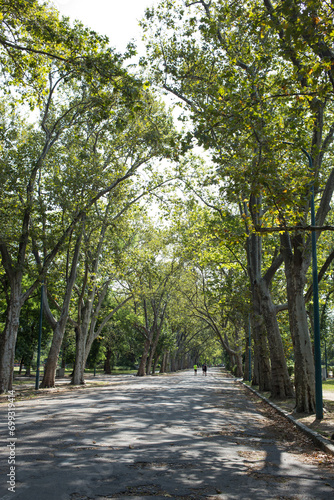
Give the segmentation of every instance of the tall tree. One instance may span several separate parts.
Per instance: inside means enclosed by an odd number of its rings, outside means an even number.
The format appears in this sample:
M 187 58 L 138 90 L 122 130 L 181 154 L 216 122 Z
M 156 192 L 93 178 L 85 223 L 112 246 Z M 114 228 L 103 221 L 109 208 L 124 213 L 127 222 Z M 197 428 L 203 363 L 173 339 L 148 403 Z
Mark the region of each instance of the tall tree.
M 20 137 L 20 149 L 27 152 L 24 157 L 18 155 L 9 141 L 5 143 L 5 154 L 11 157 L 11 161 L 6 163 L 3 198 L 4 207 L 8 208 L 7 200 L 16 205 L 21 228 L 17 233 L 15 242 L 9 236 L 7 223 L 1 228 L 0 249 L 8 286 L 6 324 L 0 340 L 0 392 L 10 388 L 19 315 L 22 305 L 39 284 L 40 277 L 45 275 L 55 256 L 73 230 L 74 226 L 81 221 L 91 206 L 120 183 L 131 177 L 141 164 L 157 156 L 162 157 L 167 148 L 170 156 L 170 147 L 166 146 L 169 139 L 160 141 L 170 121 L 170 117 L 160 115 L 159 123 L 152 119 L 154 113 L 152 100 L 144 90 L 142 83 L 123 68 L 124 57 L 111 50 L 107 44 L 107 40 L 77 24 L 74 39 L 78 43 L 75 57 L 71 57 L 72 38 L 74 34 L 66 21 L 60 22 L 54 10 L 43 9 L 44 23 L 37 27 L 29 9 L 25 18 L 24 5 L 38 7 L 39 3 L 22 1 L 16 10 L 8 3 L 3 27 L 14 23 L 17 28 L 17 40 L 22 35 L 25 44 L 3 41 L 3 45 L 10 54 L 2 59 L 3 64 L 14 59 L 13 51 L 18 54 L 14 69 L 6 67 L 9 89 L 17 83 L 14 78 L 17 64 L 27 70 L 19 74 L 19 83 L 22 89 L 33 92 L 32 106 L 37 102 L 41 112 L 40 131 L 31 129 L 29 134 L 30 152 L 27 151 L 27 141 Z M 77 199 L 77 210 L 72 212 L 72 218 L 49 253 L 45 255 L 39 270 L 39 276 L 32 281 L 27 288 L 22 289 L 22 279 L 26 266 L 26 258 L 30 248 L 33 219 L 36 212 L 36 197 L 39 180 L 46 175 L 48 159 L 53 149 L 67 134 L 67 142 L 72 131 L 78 132 L 89 124 L 91 129 L 99 122 L 109 120 L 111 129 L 130 135 L 141 131 L 126 126 L 132 112 L 138 112 L 142 105 L 148 114 L 148 107 L 151 113 L 141 136 L 146 148 L 146 156 L 135 163 L 142 151 L 138 141 L 138 151 L 131 151 L 129 164 L 124 163 L 118 176 L 114 176 L 110 164 L 118 161 L 118 153 L 104 156 L 104 164 L 99 157 L 100 173 L 94 172 L 94 160 L 85 176 L 81 171 L 81 198 Z M 61 27 L 61 33 L 67 32 L 62 46 L 58 36 L 59 50 L 67 53 L 67 57 L 50 55 L 48 45 L 45 53 L 40 42 L 33 37 L 42 29 L 41 40 L 48 36 L 47 21 L 49 14 L 52 26 Z M 38 81 L 39 88 L 29 88 L 33 63 L 32 58 L 25 59 L 24 54 L 35 54 L 37 49 L 39 58 L 38 73 L 41 77 Z M 19 186 L 12 183 L 19 165 L 23 173 Z M 72 155 L 67 162 L 79 163 L 71 148 Z M 11 100 L 15 108 L 20 98 Z M 95 150 L 95 158 L 101 156 L 101 151 Z M 88 185 L 89 176 L 93 184 Z M 17 11 L 20 15 L 16 20 Z
M 332 53 L 331 8 L 324 2 L 280 2 L 260 1 L 235 3 L 230 1 L 212 1 L 180 2 L 175 9 L 175 3 L 165 0 L 156 10 L 148 9 L 143 27 L 153 29 L 155 35 L 148 44 L 155 77 L 165 89 L 179 98 L 189 111 L 194 135 L 201 144 L 212 150 L 229 192 L 239 193 L 249 201 L 249 212 L 254 209 L 250 200 L 261 198 L 267 214 L 255 228 L 257 232 L 274 231 L 273 220 L 278 220 L 276 230 L 281 232 L 281 248 L 286 270 L 290 324 L 295 350 L 295 379 L 297 410 L 311 412 L 315 409 L 314 386 L 314 365 L 303 295 L 307 270 L 310 263 L 310 238 L 305 234 L 310 180 L 323 186 L 317 217 L 317 226 L 323 226 L 329 211 L 329 200 L 333 191 L 333 174 L 327 166 L 333 134 L 331 93 L 332 89 Z M 301 148 L 308 150 L 313 157 L 314 173 L 303 168 Z M 295 144 L 287 152 L 286 140 Z

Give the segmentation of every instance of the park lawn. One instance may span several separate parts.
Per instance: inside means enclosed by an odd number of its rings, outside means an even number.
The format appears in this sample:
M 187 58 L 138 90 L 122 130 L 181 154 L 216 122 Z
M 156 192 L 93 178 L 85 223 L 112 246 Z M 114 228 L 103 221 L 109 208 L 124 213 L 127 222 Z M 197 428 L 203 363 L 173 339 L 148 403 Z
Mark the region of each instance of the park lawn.
M 334 379 L 328 379 L 322 383 L 323 390 L 329 391 L 333 391 L 334 393 Z
M 14 379 L 15 383 L 26 383 L 30 381 L 36 377 L 36 371 L 32 369 L 29 377 L 28 375 L 24 381 L 24 370 L 20 376 L 18 372 L 18 369 L 14 369 Z M 137 369 L 116 368 L 111 371 L 111 375 L 133 374 L 137 374 Z M 72 368 L 67 368 L 65 371 L 65 377 L 70 376 L 73 370 Z M 104 369 L 96 369 L 96 375 L 105 375 Z M 85 369 L 85 374 L 89 374 L 94 375 L 94 369 Z M 43 368 L 40 372 L 40 378 L 44 377 L 43 376 Z
M 334 391 L 334 378 L 330 378 L 332 379 L 327 379 L 326 381 L 322 381 L 322 386 L 323 390 L 330 391 Z M 244 382 L 244 383 L 249 386 L 253 387 L 256 390 L 258 390 L 258 386 L 251 386 L 251 382 L 247 381 Z M 270 393 L 268 392 L 269 393 L 264 393 L 262 394 L 266 397 L 270 397 Z

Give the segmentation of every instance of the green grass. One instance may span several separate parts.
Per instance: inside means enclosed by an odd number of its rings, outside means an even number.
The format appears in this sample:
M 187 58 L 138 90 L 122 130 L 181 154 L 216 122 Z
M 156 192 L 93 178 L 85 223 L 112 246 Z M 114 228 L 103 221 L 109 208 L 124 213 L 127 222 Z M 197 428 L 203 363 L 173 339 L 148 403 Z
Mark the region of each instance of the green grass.
M 131 369 L 115 368 L 115 369 L 111 371 L 111 375 L 131 374 L 136 374 L 137 372 L 136 368 L 135 370 Z M 103 374 L 101 375 L 105 375 L 104 370 L 102 369 L 96 369 L 96 375 Z M 85 369 L 85 374 L 94 374 L 94 369 Z M 73 370 L 69 370 L 68 373 L 67 373 L 67 369 L 65 374 L 70 374 L 72 371 Z
M 114 369 L 116 370 L 112 370 L 112 375 L 125 374 L 136 374 L 138 370 L 134 369 Z
M 332 379 L 327 379 L 326 381 L 322 381 L 322 386 L 323 390 L 329 391 L 333 391 L 334 393 L 334 378 Z M 251 386 L 251 383 L 247 381 L 246 380 L 245 384 L 252 387 L 253 389 L 258 390 L 258 386 Z M 270 393 L 267 393 L 263 392 L 262 394 L 266 397 L 270 398 Z
M 334 391 L 334 379 L 327 379 L 327 380 L 322 382 L 322 386 L 324 390 L 330 391 Z
M 34 383 L 35 379 L 35 377 L 31 378 L 27 377 L 27 378 L 23 380 L 21 378 L 20 380 L 14 379 L 13 384 L 17 386 L 17 385 L 22 386 L 29 384 L 30 384 Z
M 24 375 L 25 371 L 22 371 L 22 374 L 19 376 L 18 369 L 14 369 L 14 383 L 16 384 L 23 385 L 31 382 L 35 380 L 36 376 L 36 371 L 31 370 L 31 375 L 26 377 Z M 138 373 L 136 369 L 116 368 L 111 372 L 111 375 L 134 374 Z M 72 368 L 65 369 L 65 377 L 70 376 L 73 370 Z M 94 375 L 94 369 L 85 369 L 85 374 Z M 102 369 L 96 369 L 96 375 L 105 375 L 104 370 Z M 42 379 L 44 374 L 43 369 L 40 372 L 40 379 Z M 19 380 L 17 377 L 20 377 Z

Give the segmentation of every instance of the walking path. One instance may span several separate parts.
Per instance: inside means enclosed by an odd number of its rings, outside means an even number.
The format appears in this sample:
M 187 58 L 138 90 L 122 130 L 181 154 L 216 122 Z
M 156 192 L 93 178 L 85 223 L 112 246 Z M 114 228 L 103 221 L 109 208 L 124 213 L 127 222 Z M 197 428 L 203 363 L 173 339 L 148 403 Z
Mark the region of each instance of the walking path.
M 211 369 L 207 377 L 188 371 L 166 376 L 138 378 L 129 376 L 120 377 L 116 384 L 94 388 L 80 389 L 16 402 L 16 441 L 9 437 L 6 422 L 8 409 L 6 404 L 0 405 L 1 434 L 5 439 L 0 458 L 1 473 L 0 496 L 1 500 L 97 500 L 118 499 L 145 500 L 170 498 L 180 500 L 215 499 L 219 500 L 242 499 L 328 500 L 334 497 L 334 482 L 333 469 L 318 466 L 308 457 L 314 448 L 304 437 L 296 438 L 297 430 L 289 430 L 290 422 L 277 428 L 261 413 L 244 388 L 232 379 L 222 376 L 218 369 Z M 15 493 L 8 491 L 9 455 L 15 453 Z M 16 446 L 5 446 L 14 442 Z

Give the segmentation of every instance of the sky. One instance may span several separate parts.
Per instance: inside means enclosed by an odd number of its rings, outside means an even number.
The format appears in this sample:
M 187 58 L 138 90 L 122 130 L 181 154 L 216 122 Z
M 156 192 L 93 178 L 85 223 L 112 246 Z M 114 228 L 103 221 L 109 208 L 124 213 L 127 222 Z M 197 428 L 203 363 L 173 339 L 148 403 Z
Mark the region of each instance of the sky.
M 145 43 L 141 41 L 142 31 L 137 22 L 144 17 L 145 9 L 159 4 L 161 0 L 49 0 L 63 16 L 68 16 L 72 20 L 78 19 L 85 25 L 91 28 L 101 35 L 107 35 L 109 39 L 111 47 L 115 47 L 117 51 L 123 53 L 131 39 L 136 39 L 138 51 L 139 56 L 145 53 Z M 168 106 L 172 103 L 173 99 L 167 95 L 162 97 Z M 176 118 L 180 113 L 178 107 L 173 113 Z M 134 57 L 130 62 L 135 64 L 139 57 Z
M 101 35 L 107 35 L 110 41 L 110 45 L 123 53 L 128 42 L 133 38 L 138 41 L 138 49 L 143 48 L 142 42 L 140 42 L 141 34 L 141 30 L 138 25 L 138 20 L 142 18 L 146 8 L 158 3 L 159 0 L 52 0 L 52 2 L 62 15 L 70 17 L 72 20 L 76 19 L 80 20 L 83 24 L 91 28 Z

